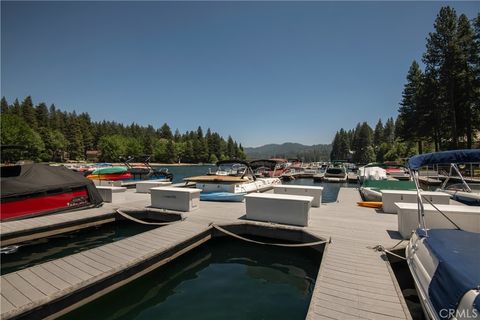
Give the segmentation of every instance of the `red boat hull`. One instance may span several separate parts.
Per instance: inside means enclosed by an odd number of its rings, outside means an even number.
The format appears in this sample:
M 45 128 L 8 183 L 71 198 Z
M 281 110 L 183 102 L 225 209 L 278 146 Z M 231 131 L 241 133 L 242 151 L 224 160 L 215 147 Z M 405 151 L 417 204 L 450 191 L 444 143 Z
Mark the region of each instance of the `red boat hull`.
M 83 207 L 91 204 L 89 198 L 88 192 L 86 188 L 78 188 L 80 189 L 68 190 L 54 194 L 41 194 L 19 199 L 2 201 L 0 209 L 0 220 L 7 220 L 19 218 L 23 218 L 45 214 L 68 209 L 73 209 Z

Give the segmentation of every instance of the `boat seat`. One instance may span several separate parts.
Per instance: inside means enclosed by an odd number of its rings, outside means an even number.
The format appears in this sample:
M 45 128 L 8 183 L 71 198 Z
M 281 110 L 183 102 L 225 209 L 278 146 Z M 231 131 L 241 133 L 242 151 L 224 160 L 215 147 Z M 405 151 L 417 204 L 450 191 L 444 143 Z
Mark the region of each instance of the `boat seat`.
M 308 226 L 309 220 L 309 211 L 314 197 L 310 196 L 303 196 L 286 194 L 256 193 L 245 195 L 246 207 L 246 219 L 301 226 Z
M 127 188 L 126 187 L 106 186 L 96 186 L 96 187 L 102 198 L 104 202 L 112 203 L 116 203 L 120 202 L 125 201 L 125 193 Z

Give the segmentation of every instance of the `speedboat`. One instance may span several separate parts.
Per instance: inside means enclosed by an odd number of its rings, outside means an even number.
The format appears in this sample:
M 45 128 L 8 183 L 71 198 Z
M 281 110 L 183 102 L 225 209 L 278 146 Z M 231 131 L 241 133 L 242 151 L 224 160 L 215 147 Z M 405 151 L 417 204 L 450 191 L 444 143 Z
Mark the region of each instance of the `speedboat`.
M 133 176 L 128 170 L 128 168 L 124 166 L 113 166 L 111 167 L 98 168 L 94 170 L 88 175 L 86 177 L 91 180 L 105 180 L 114 181 L 131 179 Z
M 257 160 L 250 161 L 250 166 L 254 172 L 255 176 L 263 178 L 269 177 L 272 178 L 279 178 L 283 175 L 288 172 L 288 164 L 286 160 L 282 159 L 261 159 Z
M 255 176 L 253 171 L 248 162 L 240 160 L 226 160 L 217 162 L 217 170 L 206 175 L 190 177 L 184 179 L 185 183 L 195 182 L 195 187 L 201 189 L 201 199 L 212 201 L 243 201 L 243 195 L 253 192 L 261 192 L 272 189 L 274 185 L 282 184 L 279 178 L 259 178 Z
M 333 165 L 326 169 L 325 174 L 324 172 L 323 180 L 329 182 L 346 182 L 347 180 L 347 172 L 345 166 L 342 164 L 336 164 L 338 165 Z
M 48 214 L 93 207 L 98 206 L 102 204 L 102 199 L 95 186 L 92 181 L 88 180 L 84 176 L 62 166 L 50 166 L 42 164 L 24 164 L 26 165 L 1 166 L 1 205 L 0 216 L 2 221 L 18 219 Z
M 126 180 L 149 180 L 153 179 L 157 180 L 172 181 L 174 175 L 165 168 L 158 169 L 154 168 L 150 165 L 150 156 L 144 156 L 139 159 L 140 163 L 135 164 L 132 162 L 136 159 L 133 157 L 129 157 L 126 159 L 121 158 L 124 164 L 128 169 L 128 171 L 132 176 L 132 178 Z
M 419 228 L 413 232 L 406 249 L 406 255 L 407 263 L 415 283 L 424 312 L 428 319 L 478 319 L 480 315 L 480 262 L 479 258 L 480 246 L 480 234 L 461 230 L 454 221 L 447 217 L 443 212 L 439 211 L 445 218 L 450 220 L 455 228 L 447 229 L 428 229 L 424 213 L 423 201 L 420 192 L 418 180 L 418 171 L 422 166 L 436 164 L 475 162 L 480 161 L 480 150 L 457 150 L 418 155 L 409 159 L 408 165 L 417 187 L 418 211 Z

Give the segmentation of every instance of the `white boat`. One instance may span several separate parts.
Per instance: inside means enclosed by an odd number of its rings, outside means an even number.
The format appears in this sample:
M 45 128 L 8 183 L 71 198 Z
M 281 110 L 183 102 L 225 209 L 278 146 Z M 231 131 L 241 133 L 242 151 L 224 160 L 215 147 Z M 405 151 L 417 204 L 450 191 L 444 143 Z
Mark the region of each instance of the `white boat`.
M 426 154 L 413 157 L 409 160 L 409 168 L 413 172 L 414 180 L 417 186 L 418 202 L 418 213 L 419 227 L 412 235 L 406 249 L 406 257 L 409 268 L 415 283 L 424 312 L 428 319 L 480 319 L 480 258 L 480 233 L 470 232 L 462 230 L 450 218 L 440 211 L 437 213 L 443 215 L 458 229 L 427 229 L 425 220 L 423 202 L 418 186 L 418 171 L 422 166 L 443 163 L 480 162 L 480 150 L 458 150 Z
M 368 164 L 368 165 L 361 167 L 359 167 L 358 172 L 358 178 L 361 184 L 362 182 L 366 180 L 383 180 L 387 179 L 387 171 L 384 169 L 380 167 L 373 164 Z
M 323 181 L 330 182 L 346 182 L 347 180 L 347 171 L 343 163 L 338 164 L 337 162 L 337 164 L 333 164 L 327 168 L 325 172 L 323 177 Z
M 218 197 L 219 201 L 226 198 L 224 193 L 239 194 L 245 194 L 253 192 L 262 192 L 272 189 L 274 185 L 282 184 L 280 178 L 259 178 L 255 176 L 248 162 L 237 160 L 228 160 L 224 161 L 219 161 L 217 164 L 218 170 L 214 173 L 210 172 L 209 175 L 189 177 L 183 180 L 187 182 L 195 182 L 195 187 L 201 189 L 203 193 L 207 193 L 210 195 L 209 199 L 211 200 L 217 198 L 211 195 L 213 193 L 222 193 L 222 197 Z M 239 197 L 232 197 L 232 199 L 239 199 Z

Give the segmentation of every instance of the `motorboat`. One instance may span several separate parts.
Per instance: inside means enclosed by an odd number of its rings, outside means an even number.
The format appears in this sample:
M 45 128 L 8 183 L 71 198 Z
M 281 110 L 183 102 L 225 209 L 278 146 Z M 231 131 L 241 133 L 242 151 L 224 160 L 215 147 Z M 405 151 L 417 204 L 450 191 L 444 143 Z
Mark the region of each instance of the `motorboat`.
M 93 207 L 102 205 L 102 199 L 95 186 L 92 181 L 88 180 L 84 176 L 62 166 L 51 166 L 33 163 L 33 164 L 6 166 L 1 166 L 1 204 L 0 217 L 2 221 L 28 218 L 41 215 Z
M 202 189 L 201 199 L 212 201 L 243 201 L 243 195 L 253 192 L 263 192 L 271 189 L 276 185 L 281 184 L 281 179 L 274 177 L 262 178 L 256 177 L 248 162 L 240 160 L 226 160 L 217 162 L 217 170 L 206 175 L 189 177 L 183 180 L 187 183 L 194 183 L 196 188 Z
M 114 166 L 110 167 L 98 168 L 94 170 L 88 175 L 86 177 L 91 180 L 107 180 L 112 181 L 125 180 L 132 179 L 133 175 L 129 172 L 127 167 L 123 166 Z
M 150 163 L 150 156 L 143 156 L 138 159 L 139 163 L 134 164 L 135 158 L 133 157 L 129 157 L 126 159 L 122 159 L 123 163 L 128 168 L 128 172 L 133 176 L 128 180 L 149 180 L 153 179 L 156 180 L 173 181 L 173 174 L 165 168 L 153 168 Z
M 347 180 L 347 172 L 345 166 L 342 164 L 334 164 L 326 169 L 325 174 L 324 172 L 323 180 L 327 182 L 346 182 Z
M 480 233 L 470 232 L 460 229 L 455 222 L 441 211 L 437 210 L 443 217 L 451 222 L 452 228 L 436 229 L 427 229 L 428 221 L 425 221 L 425 212 L 418 182 L 418 170 L 423 166 L 435 164 L 446 164 L 472 162 L 480 162 L 480 150 L 454 150 L 420 155 L 409 158 L 408 165 L 414 179 L 417 189 L 419 227 L 412 234 L 406 249 L 406 260 L 416 286 L 425 315 L 429 319 L 478 319 L 480 315 L 479 307 L 480 303 L 480 262 L 479 258 L 480 246 Z
M 371 163 L 364 166 L 358 168 L 358 178 L 360 183 L 362 183 L 367 180 L 383 180 L 387 179 L 387 171 L 376 163 Z
M 387 180 L 365 180 L 362 185 L 359 189 L 361 196 L 364 201 L 382 201 L 382 195 L 381 190 L 416 190 L 416 184 L 412 181 Z
M 280 178 L 283 175 L 288 172 L 288 162 L 283 159 L 260 159 L 258 160 L 254 160 L 249 163 L 256 177 L 264 178 L 269 177 L 271 178 L 274 177 Z

